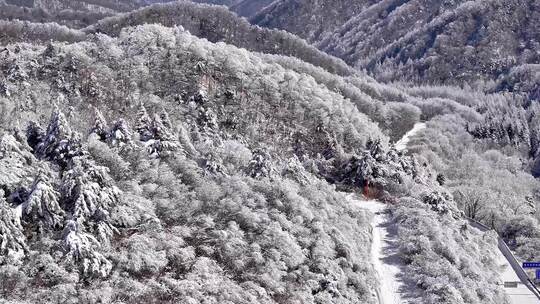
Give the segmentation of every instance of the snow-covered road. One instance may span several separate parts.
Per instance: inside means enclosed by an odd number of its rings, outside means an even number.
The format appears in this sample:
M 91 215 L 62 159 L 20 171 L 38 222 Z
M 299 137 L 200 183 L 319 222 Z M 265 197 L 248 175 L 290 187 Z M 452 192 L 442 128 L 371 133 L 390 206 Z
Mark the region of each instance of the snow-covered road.
M 401 260 L 398 254 L 397 241 L 397 227 L 390 220 L 386 205 L 377 201 L 360 199 L 360 195 L 353 193 L 347 195 L 353 205 L 368 210 L 374 214 L 372 222 L 372 236 L 371 259 L 374 268 L 377 273 L 380 285 L 377 294 L 379 304 L 398 304 L 415 303 L 414 287 L 406 286 L 401 278 L 405 273 L 405 265 Z M 505 290 L 509 297 L 511 304 L 538 304 L 540 302 L 533 292 L 525 284 L 518 276 L 516 270 L 512 268 L 511 262 L 513 256 L 507 257 L 503 254 L 504 248 L 497 250 L 497 260 L 501 270 L 501 284 L 504 282 L 519 282 L 517 288 L 505 287 Z M 396 150 L 405 150 L 411 138 L 426 127 L 426 123 L 415 123 L 413 128 L 402 137 L 395 145 Z M 472 225 L 483 231 L 489 230 L 489 228 L 475 225 Z M 506 247 L 507 254 L 510 255 L 508 248 Z M 515 258 L 512 262 L 517 265 Z M 500 246 L 507 246 L 501 243 Z
M 426 128 L 426 124 L 422 122 L 419 122 L 414 125 L 412 129 L 407 132 L 399 141 L 395 143 L 395 146 L 396 150 L 400 151 L 401 150 L 405 150 L 412 136 L 416 135 L 418 132 Z
M 377 293 L 379 304 L 396 304 L 415 303 L 412 298 L 407 299 L 407 294 L 412 294 L 410 288 L 406 287 L 400 278 L 405 272 L 404 270 L 405 266 L 398 255 L 397 240 L 397 227 L 390 222 L 390 217 L 387 212 L 387 206 L 380 202 L 373 200 L 368 201 L 355 198 L 356 194 L 349 194 L 349 198 L 353 204 L 361 208 L 366 209 L 374 214 L 372 222 L 372 237 L 371 258 L 374 268 L 377 273 L 380 284 L 379 289 Z M 396 150 L 404 150 L 410 140 L 410 138 L 426 127 L 425 123 L 416 123 L 413 128 L 404 135 L 395 145 Z
M 380 286 L 377 293 L 379 304 L 397 304 L 414 303 L 414 301 L 407 301 L 407 294 L 411 294 L 410 288 L 406 287 L 400 278 L 404 271 L 405 266 L 398 255 L 397 244 L 397 234 L 396 227 L 391 223 L 389 214 L 386 212 L 387 206 L 380 202 L 372 200 L 366 201 L 359 198 L 359 194 L 349 194 L 349 199 L 351 203 L 360 208 L 368 210 L 374 214 L 372 222 L 372 236 L 371 261 L 374 268 L 377 273 Z
M 511 261 L 518 267 L 517 263 L 507 247 L 506 248 L 507 256 L 503 255 L 502 247 L 497 252 L 497 260 L 501 270 L 500 279 L 501 277 L 501 284 L 504 282 L 518 282 L 517 287 L 506 287 L 504 288 L 510 300 L 511 304 L 539 304 L 540 301 L 530 288 L 524 284 L 528 283 L 520 279 L 516 272 L 521 270 L 512 268 Z M 392 272 L 399 271 L 399 267 L 397 268 L 390 265 L 383 264 L 379 269 L 375 268 L 384 272 L 388 271 L 392 274 L 381 274 L 383 281 L 381 284 L 381 289 L 386 290 L 390 290 L 394 295 L 394 302 L 385 298 L 392 295 L 383 295 L 379 302 L 384 304 L 391 303 L 407 303 L 400 300 L 399 281 L 396 281 L 397 273 L 393 274 Z M 417 122 L 411 130 L 406 133 L 395 145 L 396 150 L 405 150 L 412 136 L 416 135 L 420 131 L 426 128 L 426 124 L 422 122 Z M 373 203 L 382 205 L 375 208 L 372 212 L 376 211 L 382 207 L 384 211 L 384 205 L 377 202 L 370 202 L 366 205 L 370 207 Z M 376 216 L 373 225 L 380 225 L 379 220 L 384 224 L 384 219 Z M 485 228 L 474 226 L 484 231 L 490 230 Z M 386 280 L 394 280 L 388 283 L 385 283 Z M 386 238 L 391 242 L 391 237 Z M 373 243 L 375 244 L 375 234 Z M 383 230 L 382 234 L 386 233 Z M 382 248 L 385 248 L 383 243 Z M 507 246 L 500 244 L 500 246 Z
M 510 304 L 536 304 L 540 303 L 540 301 L 519 278 L 516 273 L 512 268 L 510 264 L 501 251 L 497 251 L 497 260 L 502 270 L 501 275 L 501 283 L 506 282 L 518 282 L 517 287 L 506 287 L 504 288 L 510 300 Z
M 512 283 L 516 283 L 518 284 L 513 286 L 509 285 L 503 287 L 510 300 L 510 304 L 539 304 L 540 300 L 536 291 L 527 279 L 527 275 L 521 268 L 521 263 L 516 259 L 511 251 L 500 237 L 498 239 L 498 249 L 496 253 L 497 263 L 500 270 L 500 285 L 504 284 L 505 282 Z M 472 226 L 484 232 L 493 230 L 473 220 L 469 219 Z

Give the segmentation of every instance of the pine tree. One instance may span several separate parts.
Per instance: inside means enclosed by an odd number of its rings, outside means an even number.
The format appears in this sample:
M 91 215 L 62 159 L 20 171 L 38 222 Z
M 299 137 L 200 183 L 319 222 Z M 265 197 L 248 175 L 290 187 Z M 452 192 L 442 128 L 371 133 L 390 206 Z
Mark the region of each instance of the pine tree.
M 50 179 L 44 172 L 40 172 L 36 177 L 31 187 L 25 200 L 18 208 L 21 208 L 22 217 L 27 222 L 33 222 L 38 221 L 48 228 L 57 227 L 63 222 L 64 211 L 60 208 L 59 201 L 60 195 L 54 188 L 50 181 Z
M 41 126 L 35 122 L 31 121 L 30 122 L 26 130 L 27 144 L 35 151 L 37 148 L 38 144 L 42 142 L 45 136 L 45 132 Z
M 136 124 L 135 129 L 138 133 L 140 138 L 140 140 L 144 142 L 149 140 L 152 139 L 153 135 L 151 129 L 151 125 L 152 121 L 146 109 L 142 103 L 141 103 L 139 107 L 139 110 L 137 115 L 138 119 Z
M 151 128 L 154 140 L 155 139 L 167 141 L 171 141 L 174 140 L 174 136 L 170 130 L 157 114 L 155 114 L 151 122 Z
M 0 255 L 3 256 L 7 255 L 8 256 L 20 257 L 27 250 L 27 246 L 20 222 L 20 218 L 16 211 L 11 208 L 4 198 L 5 194 L 3 190 L 0 190 Z
M 378 139 L 374 141 L 370 141 L 368 145 L 368 149 L 370 150 L 370 153 L 373 158 L 378 161 L 383 161 L 386 159 L 386 155 L 385 150 L 383 147 L 380 139 Z
M 114 122 L 109 134 L 109 143 L 113 146 L 121 147 L 126 146 L 130 146 L 132 143 L 131 139 L 132 137 L 132 133 L 128 124 L 124 119 L 119 119 Z
M 163 110 L 160 115 L 154 114 L 151 119 L 143 105 L 142 104 L 139 113 L 139 117 L 136 129 L 140 136 L 140 140 L 143 142 L 149 154 L 153 157 L 164 157 L 169 156 L 174 152 L 183 153 L 175 136 L 170 129 L 172 125 L 167 112 Z
M 96 134 L 99 138 L 100 140 L 106 142 L 109 136 L 109 131 L 107 125 L 107 123 L 104 117 L 100 111 L 96 108 L 95 109 L 95 121 L 93 126 L 90 132 L 92 134 Z
M 444 185 L 446 181 L 446 177 L 441 173 L 439 173 L 438 175 L 437 173 L 436 180 L 439 184 L 439 185 L 443 186 Z
M 204 162 L 205 175 L 208 174 L 215 174 L 213 175 L 222 174 L 226 174 L 221 159 L 212 154 L 208 154 L 205 159 Z
M 272 164 L 271 158 L 268 152 L 267 152 L 262 149 L 257 149 L 253 152 L 253 156 L 248 166 L 248 175 L 254 178 L 268 177 L 272 177 L 275 172 L 275 170 Z
M 66 119 L 64 114 L 56 107 L 53 111 L 44 137 L 42 142 L 38 146 L 37 154 L 42 157 L 46 157 L 53 154 L 60 143 L 62 141 L 70 137 L 72 132 L 70 127 Z
M 62 185 L 62 191 L 64 196 L 74 203 L 71 211 L 76 218 L 89 218 L 99 209 L 109 209 L 119 200 L 119 191 L 112 183 L 111 179 L 108 174 L 108 169 L 102 166 L 96 165 L 93 161 L 86 157 L 80 157 L 75 159 L 69 170 L 64 173 Z
M 315 145 L 316 145 L 315 149 L 320 152 L 322 156 L 326 159 L 330 159 L 335 157 L 337 153 L 337 148 L 338 144 L 334 136 L 329 132 L 325 126 L 321 123 L 316 127 L 315 140 Z
M 171 128 L 172 130 L 172 123 L 170 119 L 169 115 L 165 109 L 162 109 L 162 110 L 159 117 L 160 117 L 161 121 L 166 128 L 170 130 Z
M 102 245 L 109 244 L 112 236 L 119 231 L 110 223 L 110 211 L 120 200 L 121 192 L 113 183 L 108 173 L 108 169 L 95 163 L 87 156 L 73 158 L 68 170 L 65 171 L 62 177 L 62 184 L 60 190 L 65 209 L 68 214 L 68 222 L 64 229 L 64 245 L 69 254 L 81 267 L 82 274 L 86 276 L 106 276 L 112 268 L 112 264 L 99 252 Z
M 8 85 L 5 79 L 1 80 L 0 81 L 0 95 L 2 95 L 6 97 L 10 97 L 11 95 Z
M 169 156 L 175 151 L 179 151 L 179 145 L 175 137 L 169 129 L 162 122 L 160 117 L 156 114 L 153 118 L 151 122 L 151 126 L 152 138 L 145 143 L 146 146 L 150 155 L 157 157 Z
M 102 166 L 97 165 L 91 160 L 86 157 L 78 157 L 73 160 L 72 165 L 64 174 L 62 180 L 61 194 L 65 205 L 65 209 L 69 214 L 70 219 L 76 221 L 82 225 L 91 221 L 92 231 L 99 236 L 101 242 L 106 242 L 116 229 L 109 222 L 109 215 L 111 208 L 119 202 L 120 198 L 120 190 L 113 183 L 108 173 L 108 169 Z
M 298 157 L 294 155 L 290 158 L 289 158 L 285 167 L 282 172 L 283 177 L 288 177 L 293 179 L 297 181 L 302 184 L 306 184 L 309 180 L 308 175 L 307 175 L 303 165 L 300 161 Z
M 102 254 L 98 252 L 100 245 L 99 241 L 95 237 L 88 233 L 84 232 L 82 226 L 76 220 L 70 220 L 64 228 L 63 237 L 64 246 L 70 257 L 81 266 L 82 273 L 86 276 L 99 276 L 104 277 L 108 275 L 112 268 L 112 263 L 105 258 Z
M 208 102 L 208 100 L 207 93 L 205 89 L 199 89 L 199 90 L 193 97 L 193 101 L 198 104 L 204 104 Z
M 455 216 L 461 216 L 463 211 L 458 210 L 455 202 L 450 194 L 446 192 L 433 191 L 423 197 L 423 203 L 430 205 L 431 209 L 439 213 L 451 213 Z
M 65 167 L 73 157 L 80 156 L 84 154 L 82 147 L 80 136 L 78 133 L 72 131 L 63 113 L 56 107 L 52 114 L 46 133 L 41 141 L 36 146 L 35 151 L 36 157 L 57 162 L 60 166 Z
M 214 132 L 214 131 L 218 129 L 217 118 L 216 114 L 211 110 L 213 109 L 201 107 L 199 110 L 198 117 L 198 122 L 201 127 L 202 130 L 208 134 L 210 134 Z

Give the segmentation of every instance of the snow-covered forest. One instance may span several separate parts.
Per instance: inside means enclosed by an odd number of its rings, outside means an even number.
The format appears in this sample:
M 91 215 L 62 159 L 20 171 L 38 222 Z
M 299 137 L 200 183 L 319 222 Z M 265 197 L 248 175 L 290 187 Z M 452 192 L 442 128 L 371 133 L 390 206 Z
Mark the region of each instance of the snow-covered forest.
M 384 205 L 384 217 L 395 231 L 393 242 L 403 274 L 395 275 L 405 287 L 400 300 L 412 303 L 516 303 L 502 286 L 497 236 L 501 237 L 520 261 L 540 260 L 540 116 L 535 22 L 540 15 L 534 3 L 490 1 L 318 1 L 259 0 L 225 1 L 142 1 L 82 0 L 74 1 L 0 0 L 0 303 L 382 303 L 380 270 L 373 261 L 375 215 L 361 204 L 372 199 Z M 511 18 L 518 18 L 504 38 L 497 36 Z M 487 227 L 488 233 L 475 228 L 471 220 Z M 471 35 L 466 42 L 455 38 L 457 34 Z M 521 41 L 520 51 L 509 45 Z M 412 128 L 406 139 L 395 145 Z

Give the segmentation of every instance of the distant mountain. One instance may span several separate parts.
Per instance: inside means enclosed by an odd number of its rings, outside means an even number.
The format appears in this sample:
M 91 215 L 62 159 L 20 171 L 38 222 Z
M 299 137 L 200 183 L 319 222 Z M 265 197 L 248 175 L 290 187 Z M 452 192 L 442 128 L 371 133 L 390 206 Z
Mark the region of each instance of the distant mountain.
M 337 30 L 353 17 L 358 15 L 370 6 L 378 1 L 372 0 L 362 0 L 358 1 L 340 0 L 335 1 L 329 0 L 308 1 L 296 0 L 277 0 L 257 13 L 250 19 L 252 23 L 265 27 L 282 29 L 292 33 L 296 34 L 310 42 L 315 43 L 324 39 L 335 30 Z
M 16 19 L 37 22 L 54 22 L 74 28 L 80 28 L 85 27 L 105 17 L 113 15 L 120 12 L 127 12 L 153 3 L 162 2 L 168 2 L 173 0 L 72 0 L 68 1 L 54 0 L 5 0 L 0 2 L 0 19 L 7 20 L 12 20 Z
M 120 11 L 130 10 L 136 7 L 133 2 L 125 1 L 126 2 L 109 0 L 61 1 L 42 1 L 36 0 L 24 1 L 6 0 L 4 3 L 0 2 L 0 19 L 7 20 L 12 20 L 16 19 L 35 22 L 54 22 L 76 28 L 84 27 L 97 21 L 107 16 L 110 16 Z
M 540 32 L 536 25 L 540 20 L 540 4 L 536 1 L 522 1 L 460 1 L 446 2 L 434 1 L 409 1 L 393 8 L 391 12 L 381 17 L 381 12 L 386 6 L 382 2 L 356 16 L 326 40 L 316 43 L 320 48 L 343 59 L 361 69 L 367 69 L 383 80 L 411 80 L 426 83 L 443 83 L 458 84 L 480 80 L 494 80 L 505 74 L 516 64 L 533 63 L 540 61 Z
M 233 11 L 240 16 L 247 17 L 247 18 L 251 17 L 270 4 L 276 0 L 190 0 L 193 2 L 227 6 L 231 11 Z
M 232 10 L 241 16 L 248 17 L 248 18 L 253 16 L 261 10 L 275 1 L 276 0 L 244 0 L 242 1 L 230 6 L 231 10 Z
M 209 40 L 213 42 L 224 42 L 253 51 L 274 54 L 296 57 L 311 64 L 322 67 L 330 72 L 342 75 L 349 75 L 357 73 L 341 60 L 325 53 L 310 45 L 298 37 L 284 31 L 272 30 L 251 25 L 244 19 L 229 11 L 225 7 L 203 4 L 197 4 L 186 1 L 180 1 L 171 3 L 157 4 L 139 9 L 128 13 L 120 14 L 101 20 L 85 29 L 85 33 L 103 33 L 114 36 L 118 35 L 123 28 L 148 23 L 158 23 L 167 26 L 181 26 L 195 35 Z
M 483 0 L 469 1 L 450 1 L 398 0 L 376 1 L 319 1 L 318 5 L 313 5 L 311 1 L 281 0 L 274 3 L 261 11 L 250 20 L 254 23 L 266 27 L 284 29 L 305 38 L 322 50 L 343 59 L 358 69 L 364 69 L 383 81 L 410 81 L 429 84 L 451 84 L 460 85 L 465 83 L 482 85 L 487 82 L 489 89 L 494 86 L 493 81 L 499 81 L 507 75 L 513 67 L 522 64 L 534 64 L 540 61 L 540 32 L 537 25 L 540 20 L 540 2 L 532 0 L 487 1 Z M 507 83 L 495 87 L 504 88 Z

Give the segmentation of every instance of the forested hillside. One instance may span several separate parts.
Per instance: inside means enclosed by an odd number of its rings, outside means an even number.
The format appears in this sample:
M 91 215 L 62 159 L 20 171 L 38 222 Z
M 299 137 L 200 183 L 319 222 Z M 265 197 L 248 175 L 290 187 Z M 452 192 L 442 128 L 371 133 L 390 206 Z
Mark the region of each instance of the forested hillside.
M 361 199 L 376 199 L 387 204 L 390 216 L 397 226 L 396 251 L 407 272 L 402 281 L 414 291 L 414 303 L 510 303 L 500 284 L 495 233 L 482 233 L 468 224 L 471 218 L 493 228 L 522 260 L 540 259 L 540 182 L 540 137 L 535 19 L 534 3 L 491 1 L 333 1 L 224 1 L 216 1 L 264 26 L 253 25 L 221 6 L 183 2 L 151 4 L 158 1 L 0 1 L 0 72 L 0 302 L 22 303 L 376 303 L 380 280 L 371 262 L 372 214 L 350 203 L 346 191 Z M 407 152 L 397 151 L 393 144 L 421 120 L 427 127 L 411 140 Z M 454 36 L 469 33 L 466 41 Z M 263 27 L 279 27 L 293 33 Z M 524 42 L 522 50 L 511 46 Z
M 372 0 L 350 1 L 345 0 L 331 1 L 324 0 L 319 2 L 315 5 L 309 1 L 285 0 L 274 1 L 268 6 L 264 8 L 251 18 L 251 22 L 265 27 L 282 29 L 295 34 L 313 43 L 323 40 L 330 34 L 341 27 L 349 20 L 363 11 L 376 2 Z
M 266 7 L 274 2 L 274 0 L 194 0 L 191 2 L 214 4 L 219 5 L 223 5 L 228 6 L 230 10 L 234 12 L 238 15 L 248 18 L 253 16 Z
M 302 167 L 300 159 L 311 160 L 317 152 L 360 151 L 371 136 L 385 139 L 379 128 L 349 102 L 310 76 L 284 68 L 274 58 L 252 54 L 224 44 L 213 44 L 196 38 L 179 29 L 149 26 L 123 30 L 118 39 L 100 35 L 79 44 L 37 46 L 11 45 L 1 61 L 8 80 L 2 101 L 4 114 L 12 119 L 1 121 L 6 132 L 2 138 L 3 163 L 2 230 L 3 274 L 4 297 L 15 300 L 86 303 L 119 301 L 159 303 L 178 300 L 196 302 L 269 303 L 298 298 L 319 302 L 337 296 L 348 302 L 373 301 L 370 290 L 374 287 L 370 266 L 364 258 L 369 250 L 368 215 L 348 206 L 343 195 Z
M 87 33 L 98 32 L 116 36 L 123 27 L 151 23 L 157 23 L 169 26 L 180 25 L 195 35 L 207 39 L 212 42 L 222 41 L 248 50 L 266 53 L 293 56 L 315 65 L 321 66 L 330 72 L 342 75 L 349 75 L 354 72 L 342 61 L 326 54 L 309 45 L 303 40 L 286 32 L 266 29 L 251 25 L 246 21 L 239 18 L 224 7 L 207 5 L 198 5 L 188 2 L 173 2 L 175 3 L 159 4 L 144 8 L 128 13 L 105 19 L 85 29 Z
M 326 179 L 346 185 L 358 185 L 368 178 L 374 186 L 387 187 L 387 196 L 407 195 L 405 189 L 418 182 L 435 188 L 435 177 L 413 161 L 386 150 L 387 137 L 371 119 L 357 110 L 352 102 L 333 90 L 342 79 L 295 59 L 251 53 L 223 44 L 214 44 L 196 38 L 179 29 L 148 26 L 124 29 L 116 39 L 100 34 L 76 44 L 12 45 L 3 53 L 2 68 L 4 75 L 2 105 L 4 134 L 2 138 L 3 204 L 3 285 L 11 291 L 3 297 L 29 301 L 122 301 L 130 303 L 171 301 L 181 299 L 270 303 L 299 299 L 322 304 L 335 297 L 345 302 L 373 302 L 374 276 L 369 260 L 369 215 L 351 207 Z M 494 279 L 495 272 L 476 282 L 500 295 L 489 281 Z M 477 272 L 488 267 L 490 260 L 473 259 Z M 450 213 L 440 212 L 450 221 L 460 221 Z M 364 163 L 372 167 L 371 171 L 357 171 Z M 391 106 L 380 103 L 381 110 Z
M 539 37 L 534 25 L 540 18 L 536 1 L 454 1 L 450 2 L 430 1 L 408 1 L 396 7 L 388 6 L 381 3 L 358 15 L 333 34 L 331 38 L 318 44 L 320 48 L 340 57 L 360 68 L 368 69 L 384 80 L 406 80 L 432 84 L 460 84 L 466 81 L 492 81 L 505 74 L 515 65 L 538 62 Z M 385 9 L 388 17 L 378 13 Z
M 314 6 L 310 1 L 281 0 L 262 10 L 250 20 L 254 23 L 272 28 L 284 29 L 310 41 L 320 49 L 344 60 L 351 65 L 366 70 L 380 81 L 406 81 L 421 84 L 442 84 L 459 85 L 469 83 L 483 89 L 499 91 L 506 90 L 528 94 L 538 100 L 538 69 L 535 64 L 539 62 L 540 37 L 536 25 L 540 20 L 540 8 L 537 1 L 488 1 L 484 0 L 468 1 L 403 1 L 399 0 L 383 1 L 323 1 Z

